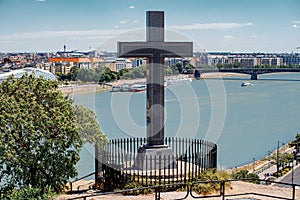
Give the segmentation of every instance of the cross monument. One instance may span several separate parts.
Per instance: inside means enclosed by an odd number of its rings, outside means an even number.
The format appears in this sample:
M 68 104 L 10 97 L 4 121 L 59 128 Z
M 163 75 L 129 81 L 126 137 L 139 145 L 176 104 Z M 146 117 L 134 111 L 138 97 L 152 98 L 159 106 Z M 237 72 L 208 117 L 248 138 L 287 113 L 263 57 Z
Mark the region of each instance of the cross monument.
M 167 57 L 192 57 L 193 47 L 193 42 L 164 42 L 164 11 L 146 11 L 146 42 L 118 42 L 118 57 L 146 57 L 148 66 L 147 73 L 147 100 L 146 104 L 147 138 L 147 142 L 144 146 L 140 147 L 139 152 L 148 155 L 170 155 L 170 150 L 164 143 L 164 59 Z M 145 161 L 142 161 L 137 164 L 139 168 L 143 168 L 141 163 Z M 141 155 L 139 155 L 141 160 Z

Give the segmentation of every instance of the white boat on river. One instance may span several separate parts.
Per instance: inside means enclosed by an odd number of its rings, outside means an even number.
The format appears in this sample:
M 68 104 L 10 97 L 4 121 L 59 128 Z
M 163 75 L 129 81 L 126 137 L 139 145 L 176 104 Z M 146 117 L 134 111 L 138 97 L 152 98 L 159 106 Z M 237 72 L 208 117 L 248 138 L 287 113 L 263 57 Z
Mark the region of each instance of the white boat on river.
M 253 84 L 249 82 L 244 82 L 240 85 L 243 87 L 252 86 Z
M 188 83 L 192 82 L 192 79 L 190 78 L 176 78 L 172 79 L 174 78 L 170 79 L 172 78 L 165 80 L 165 84 L 168 85 L 173 85 L 177 84 Z

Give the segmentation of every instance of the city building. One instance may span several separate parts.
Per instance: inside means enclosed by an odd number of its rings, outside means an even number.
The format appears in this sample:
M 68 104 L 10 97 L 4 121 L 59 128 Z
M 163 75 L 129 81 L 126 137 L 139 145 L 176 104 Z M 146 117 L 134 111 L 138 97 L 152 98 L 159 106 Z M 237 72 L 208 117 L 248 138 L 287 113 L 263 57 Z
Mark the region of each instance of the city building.
M 200 53 L 196 55 L 199 56 L 199 63 L 198 61 L 196 67 L 208 66 L 213 67 L 217 67 L 218 64 L 240 64 L 240 67 L 247 68 L 252 68 L 258 65 L 273 66 L 280 66 L 285 65 L 283 57 L 277 54 L 254 53 L 239 53 L 219 52 L 213 52 L 209 53 Z M 286 59 L 286 60 L 291 59 L 290 54 L 289 55 Z M 296 60 L 295 57 L 294 60 Z
M 140 66 L 148 64 L 147 63 L 147 59 L 145 58 L 138 58 L 134 59 L 131 59 L 132 64 L 132 68 L 140 67 Z
M 135 68 L 147 64 L 147 58 L 132 58 L 128 59 L 122 58 L 117 58 L 115 52 L 109 52 L 97 50 L 83 51 L 67 51 L 66 45 L 62 51 L 47 53 L 40 52 L 28 53 L 24 52 L 16 53 L 0 53 L 0 68 L 3 72 L 7 72 L 14 70 L 31 67 L 49 71 L 54 74 L 59 73 L 68 74 L 73 66 L 76 66 L 80 68 L 89 69 L 94 68 L 100 65 L 101 66 L 107 67 L 113 71 L 117 72 L 123 69 Z M 170 67 L 180 62 L 183 66 L 190 64 L 196 67 L 211 68 L 216 68 L 220 64 L 224 64 L 225 67 L 231 64 L 238 64 L 234 67 L 251 68 L 258 66 L 271 67 L 300 66 L 300 53 L 243 53 L 221 52 L 195 52 L 193 58 L 165 58 L 165 64 Z
M 132 63 L 130 59 L 122 58 L 116 58 L 115 61 L 116 65 L 116 69 L 112 71 L 114 71 L 118 72 L 122 69 L 128 69 L 132 68 Z
M 49 61 L 54 68 L 55 66 L 55 72 L 57 72 L 65 74 L 69 73 L 72 67 L 75 66 L 79 68 L 88 69 L 94 68 L 97 66 L 102 64 L 103 62 L 103 60 L 98 58 L 88 57 L 55 57 L 53 58 L 49 58 L 48 62 Z
M 290 54 L 283 54 L 279 56 L 281 57 L 283 61 L 283 65 L 300 65 L 300 54 L 298 53 L 294 53 Z

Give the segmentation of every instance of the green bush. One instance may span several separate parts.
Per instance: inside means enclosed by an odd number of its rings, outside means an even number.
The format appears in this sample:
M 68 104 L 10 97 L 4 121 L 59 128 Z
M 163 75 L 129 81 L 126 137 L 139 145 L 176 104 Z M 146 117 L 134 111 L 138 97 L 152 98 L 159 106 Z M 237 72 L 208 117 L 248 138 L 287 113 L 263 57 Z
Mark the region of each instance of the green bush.
M 195 184 L 193 185 L 193 189 L 196 193 L 205 195 L 208 194 L 215 192 L 220 191 L 221 187 L 221 181 L 224 180 L 228 180 L 232 177 L 231 176 L 228 172 L 224 171 L 217 171 L 215 169 L 211 170 L 207 170 L 201 173 L 198 177 L 194 178 L 193 179 L 193 180 L 198 181 L 209 181 L 214 180 L 220 182 L 208 183 L 201 183 Z M 118 187 L 119 189 L 117 190 L 130 190 L 122 193 L 125 195 L 132 195 L 149 194 L 154 192 L 156 190 L 152 189 L 132 190 L 129 189 L 133 189 L 145 187 L 146 187 L 146 185 L 142 183 L 146 183 L 146 181 L 141 179 L 137 180 L 134 176 L 130 178 L 132 179 L 123 185 Z M 161 192 L 174 191 L 186 191 L 186 187 L 184 186 L 179 185 L 177 186 L 171 186 L 159 188 Z M 225 188 L 226 187 L 227 188 L 231 186 L 231 182 L 226 182 Z M 153 183 L 149 185 L 158 185 L 158 181 L 157 183 Z M 189 185 L 191 185 L 193 181 L 189 182 L 186 183 Z
M 217 184 L 205 183 L 198 183 L 200 184 L 195 184 L 193 187 L 193 192 L 194 190 L 197 194 L 201 194 L 205 195 L 210 194 L 215 191 L 216 191 L 215 187 L 213 187 Z
M 3 195 L 1 198 L 9 200 L 46 200 L 50 200 L 54 199 L 55 195 L 55 193 L 53 193 L 50 187 L 46 187 L 42 192 L 42 190 L 38 188 L 29 187 L 25 187 L 21 189 L 16 189 L 12 190 L 12 192 L 6 195 Z
M 131 181 L 127 183 L 126 183 L 124 187 L 123 186 L 122 190 L 126 190 L 140 188 L 144 187 L 141 182 L 135 181 Z M 149 194 L 154 192 L 154 190 L 152 189 L 145 189 L 141 190 L 135 190 L 122 193 L 125 195 L 132 195 Z
M 233 179 L 259 179 L 259 176 L 257 174 L 253 173 L 249 173 L 249 171 L 247 170 L 242 170 L 240 171 L 239 171 L 235 173 L 234 173 L 231 175 Z M 247 180 L 247 182 L 250 182 L 258 184 L 260 183 L 260 181 L 254 180 Z
M 291 167 L 286 167 L 284 168 L 279 170 L 278 177 L 284 176 L 286 174 L 291 170 Z M 276 172 L 271 175 L 273 176 L 277 176 L 277 172 Z
M 214 169 L 212 170 L 207 170 L 201 173 L 196 179 L 196 181 L 206 181 L 217 180 L 215 181 L 229 180 L 231 176 L 230 175 L 228 172 L 224 171 L 217 171 Z M 203 194 L 204 195 L 219 191 L 221 188 L 221 182 L 213 182 L 208 183 L 203 183 L 195 184 L 193 187 L 193 191 L 194 191 L 199 194 Z M 226 186 L 224 187 L 230 187 L 231 185 L 231 183 L 230 182 L 226 182 Z

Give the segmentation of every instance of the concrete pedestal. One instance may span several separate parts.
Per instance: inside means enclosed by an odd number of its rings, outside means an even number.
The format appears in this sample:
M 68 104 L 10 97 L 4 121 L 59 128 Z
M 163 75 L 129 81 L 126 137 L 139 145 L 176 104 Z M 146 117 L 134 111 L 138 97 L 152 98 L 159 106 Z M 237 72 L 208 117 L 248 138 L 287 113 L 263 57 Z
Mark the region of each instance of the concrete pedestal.
M 165 145 L 161 145 L 151 146 L 144 145 L 139 147 L 138 153 L 134 163 L 134 167 L 140 170 L 153 170 L 166 169 L 170 168 L 171 169 L 176 168 L 176 161 L 172 149 Z

